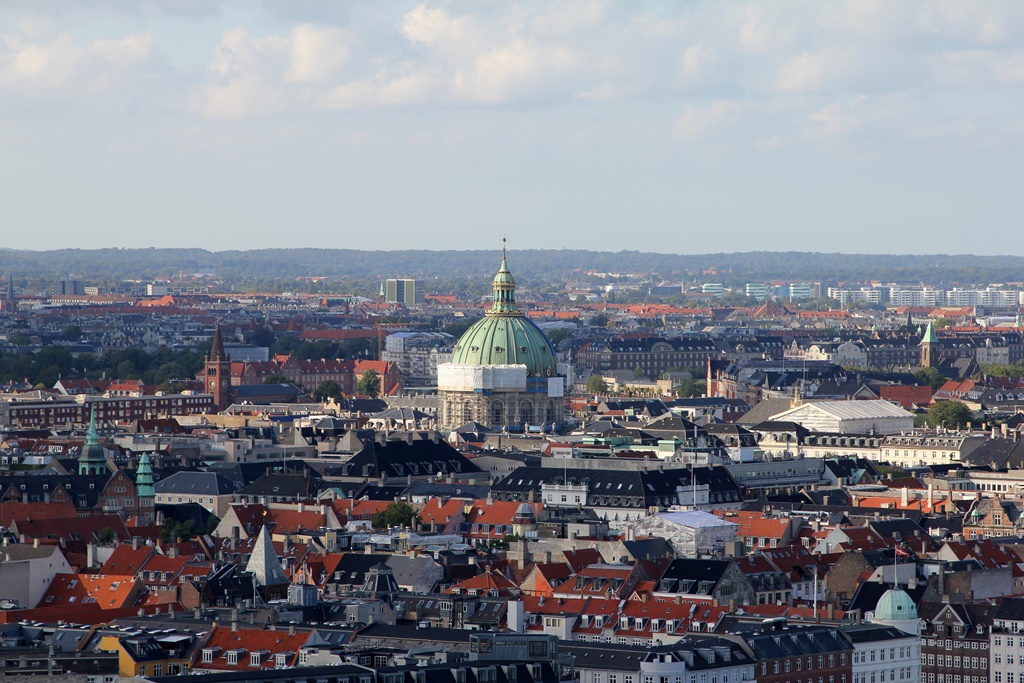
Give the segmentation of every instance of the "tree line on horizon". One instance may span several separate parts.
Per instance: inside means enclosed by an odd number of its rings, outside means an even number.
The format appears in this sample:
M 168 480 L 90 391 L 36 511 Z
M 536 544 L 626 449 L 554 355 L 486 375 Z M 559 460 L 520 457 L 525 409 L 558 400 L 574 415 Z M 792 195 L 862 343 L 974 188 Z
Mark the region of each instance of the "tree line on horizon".
M 322 291 L 338 291 L 327 286 L 357 280 L 379 280 L 390 277 L 412 277 L 451 282 L 489 282 L 501 260 L 500 250 L 457 251 L 453 250 L 432 251 L 422 250 L 375 251 L 306 248 L 221 251 L 177 248 L 109 249 L 66 249 L 47 251 L 0 250 L 0 274 L 14 273 L 16 286 L 65 279 L 110 283 L 131 280 L 175 279 L 196 274 L 211 276 L 223 283 L 226 289 L 270 289 L 274 291 L 319 291 L 306 280 L 317 277 L 328 279 Z M 1019 281 L 1024 270 L 1024 256 L 937 255 L 880 255 L 798 252 L 745 252 L 684 255 L 631 251 L 612 252 L 562 249 L 509 251 L 509 266 L 520 281 L 532 287 L 554 282 L 594 281 L 588 272 L 650 274 L 652 281 L 689 282 L 719 282 L 732 287 L 750 282 L 793 281 L 821 281 L 831 283 L 873 280 L 960 286 Z

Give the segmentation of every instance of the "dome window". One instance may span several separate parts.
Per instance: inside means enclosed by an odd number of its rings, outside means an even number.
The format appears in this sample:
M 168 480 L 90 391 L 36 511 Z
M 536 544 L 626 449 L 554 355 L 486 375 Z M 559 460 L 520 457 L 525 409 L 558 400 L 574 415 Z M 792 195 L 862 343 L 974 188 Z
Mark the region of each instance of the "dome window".
M 528 348 L 528 347 L 524 345 L 525 346 L 520 346 L 520 351 L 525 352 L 527 352 Z
M 495 346 L 494 349 L 495 352 L 500 353 L 504 352 L 504 348 L 500 346 Z

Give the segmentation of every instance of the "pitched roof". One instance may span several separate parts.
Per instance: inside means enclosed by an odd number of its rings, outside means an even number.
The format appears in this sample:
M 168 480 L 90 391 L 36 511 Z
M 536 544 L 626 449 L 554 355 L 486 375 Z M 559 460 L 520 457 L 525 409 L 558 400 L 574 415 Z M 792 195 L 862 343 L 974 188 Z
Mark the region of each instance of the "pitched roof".
M 194 471 L 181 471 L 162 479 L 155 484 L 155 491 L 159 494 L 179 494 L 216 496 L 221 495 L 233 494 L 236 490 L 235 484 L 217 473 Z
M 100 610 L 115 609 L 133 606 L 142 590 L 142 585 L 136 577 L 75 574 L 56 574 L 41 602 L 39 607 L 54 607 L 62 605 L 87 604 L 95 604 Z
M 134 576 L 150 558 L 156 550 L 148 546 L 143 546 L 136 549 L 128 544 L 119 544 L 99 571 L 100 574 L 126 576 Z

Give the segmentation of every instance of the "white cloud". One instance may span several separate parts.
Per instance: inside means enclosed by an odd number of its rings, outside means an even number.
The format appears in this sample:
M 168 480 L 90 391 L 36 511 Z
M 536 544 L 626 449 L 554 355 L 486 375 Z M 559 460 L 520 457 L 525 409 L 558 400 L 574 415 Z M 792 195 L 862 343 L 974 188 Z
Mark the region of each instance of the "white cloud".
M 78 42 L 65 32 L 43 39 L 40 32 L 34 32 L 34 39 L 22 34 L 9 34 L 0 36 L 0 88 L 25 94 L 51 92 L 63 97 L 74 94 L 95 95 L 127 82 L 130 76 L 149 60 L 153 53 L 153 40 L 149 33 L 137 33 L 114 39 L 97 40 L 84 44 Z
M 674 130 L 675 137 L 679 140 L 685 142 L 693 142 L 698 141 L 713 129 L 736 120 L 741 107 L 735 102 L 724 100 L 719 100 L 703 106 L 692 105 L 683 110 L 676 120 Z

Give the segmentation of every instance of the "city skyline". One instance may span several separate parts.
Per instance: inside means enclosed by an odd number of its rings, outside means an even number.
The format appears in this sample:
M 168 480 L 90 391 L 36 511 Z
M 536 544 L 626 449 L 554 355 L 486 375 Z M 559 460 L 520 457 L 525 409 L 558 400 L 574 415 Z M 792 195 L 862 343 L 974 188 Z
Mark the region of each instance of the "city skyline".
M 612 2 L 540 3 L 255 3 L 171 1 L 140 3 L 9 2 L 0 11 L 0 136 L 7 150 L 0 172 L 8 191 L 4 248 L 199 246 L 211 249 L 325 246 L 367 249 L 491 249 L 504 233 L 520 248 L 635 249 L 685 254 L 760 250 L 859 253 L 1023 253 L 1020 248 L 975 236 L 1012 234 L 1020 83 L 1024 76 L 1024 9 L 1011 3 L 699 3 L 676 6 Z

